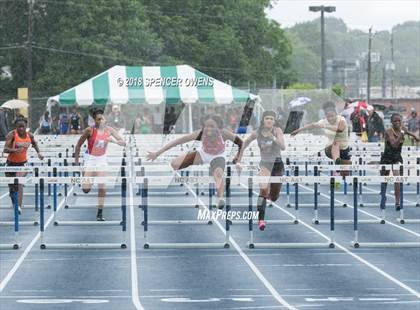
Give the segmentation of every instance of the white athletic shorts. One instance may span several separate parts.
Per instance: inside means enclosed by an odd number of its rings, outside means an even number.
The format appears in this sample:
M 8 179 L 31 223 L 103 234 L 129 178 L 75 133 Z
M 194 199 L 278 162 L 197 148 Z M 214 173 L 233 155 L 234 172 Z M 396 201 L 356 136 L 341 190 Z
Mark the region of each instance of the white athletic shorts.
M 108 166 L 107 156 L 105 155 L 100 156 L 96 156 L 86 153 L 85 152 L 84 159 L 84 167 L 86 167 L 86 171 L 90 171 L 89 168 L 90 167 L 102 167 L 105 169 L 101 170 L 95 169 L 91 169 L 91 171 L 106 171 L 106 169 Z
M 211 162 L 213 159 L 218 158 L 220 157 L 225 158 L 225 156 L 224 152 L 220 154 L 216 155 L 206 153 L 203 149 L 200 148 L 198 151 L 203 162 L 203 164 L 207 164 Z

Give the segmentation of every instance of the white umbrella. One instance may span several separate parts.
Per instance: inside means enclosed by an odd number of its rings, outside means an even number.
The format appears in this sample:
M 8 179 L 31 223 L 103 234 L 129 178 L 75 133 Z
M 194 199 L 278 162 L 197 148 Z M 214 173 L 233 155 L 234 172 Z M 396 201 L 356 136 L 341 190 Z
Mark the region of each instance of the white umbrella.
M 290 109 L 293 108 L 304 105 L 312 101 L 311 100 L 311 99 L 307 97 L 300 97 L 296 98 L 291 101 L 290 101 L 288 105 Z
M 14 99 L 8 101 L 4 103 L 3 102 L 2 108 L 13 109 L 27 108 L 28 107 L 28 103 L 25 101 Z

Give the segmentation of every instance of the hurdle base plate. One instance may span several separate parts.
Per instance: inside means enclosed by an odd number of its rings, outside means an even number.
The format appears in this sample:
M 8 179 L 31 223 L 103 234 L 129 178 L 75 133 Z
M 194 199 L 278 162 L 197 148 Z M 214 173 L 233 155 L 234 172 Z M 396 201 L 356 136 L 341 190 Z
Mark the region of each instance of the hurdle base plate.
M 211 223 L 211 221 L 188 220 L 155 220 L 151 221 L 148 221 L 147 224 L 150 225 L 210 225 Z M 144 222 L 142 222 L 141 225 L 144 225 Z
M 121 225 L 121 221 L 55 221 L 54 224 L 56 226 L 119 226 Z
M 148 191 L 148 196 L 150 197 L 154 196 L 165 197 L 174 197 L 183 196 L 187 196 L 190 194 L 187 192 L 161 192 L 163 193 L 156 192 L 152 192 Z
M 90 205 L 67 205 L 66 204 L 65 209 L 97 209 L 97 204 L 94 204 Z M 121 208 L 121 204 L 110 204 L 105 206 L 106 209 L 113 208 Z
M 0 244 L 0 250 L 16 250 L 20 248 L 21 248 L 22 244 L 20 243 L 14 243 L 10 244 Z
M 205 249 L 224 248 L 228 248 L 231 246 L 227 243 L 223 242 L 224 243 L 145 243 L 143 247 L 146 249 Z
M 352 241 L 351 246 L 355 248 L 362 248 L 360 247 L 369 248 L 407 248 L 420 247 L 420 242 L 353 242 Z
M 19 226 L 37 226 L 39 224 L 38 221 L 19 221 Z M 0 221 L 0 226 L 14 226 L 15 224 L 15 222 L 13 221 L 2 221 L 1 223 Z
M 45 244 L 41 244 L 41 249 L 45 250 L 52 249 L 125 249 L 127 244 L 123 243 L 43 243 Z
M 281 225 L 295 225 L 299 223 L 299 221 L 297 220 L 265 220 L 266 224 Z M 231 220 L 232 224 L 237 224 L 242 225 L 249 224 L 249 220 Z M 254 222 L 253 220 L 253 225 L 257 225 L 258 223 L 259 222 L 255 220 Z
M 315 206 L 312 202 L 312 204 L 308 204 L 306 203 L 304 204 L 300 204 L 299 203 L 298 208 L 315 208 Z M 325 208 L 323 207 L 327 208 L 332 206 L 328 203 L 329 204 L 323 203 L 322 204 L 318 204 L 317 207 L 318 208 Z M 344 208 L 348 206 L 345 204 L 344 204 L 340 206 L 336 206 L 338 207 L 342 207 Z M 294 207 L 292 204 L 290 207 Z
M 274 249 L 293 248 L 291 249 L 297 248 L 295 249 L 302 248 L 335 248 L 334 243 L 329 242 L 319 243 L 257 243 L 254 243 L 247 245 L 251 248 L 259 249 L 257 248 L 266 249 Z
M 387 222 L 383 220 L 379 220 L 373 219 L 375 220 L 358 220 L 357 222 L 361 224 L 384 224 Z M 352 220 L 334 220 L 334 224 L 354 224 L 354 221 Z M 317 223 L 313 219 L 312 223 L 319 225 L 318 224 L 322 225 L 328 224 L 330 224 L 330 220 L 319 220 L 318 218 Z
M 147 207 L 150 208 L 197 208 L 197 206 L 193 203 L 187 204 L 189 203 L 183 204 L 166 204 L 152 203 L 148 203 Z M 143 207 L 140 203 L 139 207 L 143 209 Z M 200 207 L 199 205 L 198 207 Z
M 420 223 L 420 219 L 405 219 L 397 218 L 398 223 L 403 224 L 416 224 Z

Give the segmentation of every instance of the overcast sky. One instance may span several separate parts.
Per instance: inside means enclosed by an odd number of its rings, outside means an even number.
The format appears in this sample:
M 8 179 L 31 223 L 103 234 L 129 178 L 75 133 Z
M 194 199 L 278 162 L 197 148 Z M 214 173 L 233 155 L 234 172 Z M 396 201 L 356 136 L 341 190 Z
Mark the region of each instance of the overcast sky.
M 420 0 L 322 0 L 277 0 L 277 4 L 275 4 L 273 9 L 267 12 L 267 15 L 278 22 L 284 27 L 289 27 L 298 22 L 310 21 L 320 16 L 320 12 L 310 12 L 308 8 L 311 5 L 330 5 L 336 7 L 336 12 L 330 13 L 326 13 L 326 16 L 332 16 L 343 19 L 349 28 L 367 31 L 371 25 L 376 30 L 390 30 L 394 25 L 408 21 L 420 21 Z

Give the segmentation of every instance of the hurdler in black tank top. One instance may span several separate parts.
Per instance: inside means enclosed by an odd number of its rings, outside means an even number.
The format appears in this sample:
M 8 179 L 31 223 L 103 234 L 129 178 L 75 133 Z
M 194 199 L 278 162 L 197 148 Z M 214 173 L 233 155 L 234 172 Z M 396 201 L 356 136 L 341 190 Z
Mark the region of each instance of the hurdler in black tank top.
M 281 151 L 280 146 L 271 139 L 272 138 L 264 137 L 262 134 L 262 130 L 260 127 L 258 130 L 257 141 L 260 151 L 261 161 L 264 162 L 270 162 L 272 163 L 277 162 L 281 162 Z M 272 131 L 274 137 L 276 137 L 275 131 L 274 127 Z
M 385 147 L 384 151 L 381 156 L 381 164 L 391 164 L 402 163 L 403 161 L 402 157 L 401 155 L 403 142 L 400 143 L 398 147 L 393 147 L 389 141 L 385 139 Z

